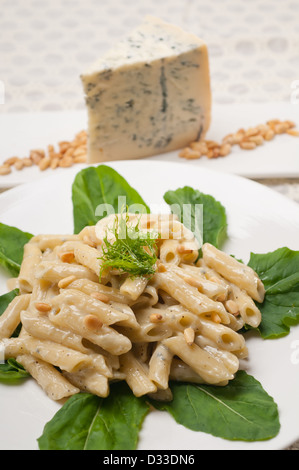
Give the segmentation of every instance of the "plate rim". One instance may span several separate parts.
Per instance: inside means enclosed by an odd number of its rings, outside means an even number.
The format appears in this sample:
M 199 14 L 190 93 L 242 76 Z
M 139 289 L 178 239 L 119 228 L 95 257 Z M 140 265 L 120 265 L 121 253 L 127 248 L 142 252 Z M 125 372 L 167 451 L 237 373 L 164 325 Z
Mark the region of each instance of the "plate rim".
M 66 174 L 61 173 L 57 174 L 50 174 L 41 179 L 35 180 L 31 182 L 25 182 L 10 188 L 0 193 L 0 205 L 2 200 L 8 199 L 8 203 L 11 198 L 13 203 L 13 197 L 17 197 L 18 193 L 21 193 L 33 185 L 36 186 L 48 181 L 65 177 L 63 176 L 71 177 L 72 174 L 73 177 L 83 169 L 90 167 L 96 167 L 102 165 L 113 167 L 120 165 L 134 165 L 147 166 L 145 165 L 162 166 L 191 167 L 195 170 L 204 173 L 213 174 L 219 177 L 229 178 L 240 182 L 242 181 L 247 185 L 267 193 L 275 198 L 285 202 L 292 206 L 294 210 L 299 210 L 299 204 L 285 195 L 276 191 L 272 188 L 250 178 L 238 174 L 221 172 L 213 169 L 205 168 L 201 168 L 192 162 L 191 164 L 183 162 L 170 162 L 162 160 L 155 160 L 139 159 L 137 160 L 122 160 L 110 162 L 100 162 L 93 164 L 87 165 L 82 168 L 72 167 L 67 170 L 71 170 Z M 0 214 L 2 213 L 2 209 L 0 206 Z M 4 211 L 8 208 L 6 207 Z

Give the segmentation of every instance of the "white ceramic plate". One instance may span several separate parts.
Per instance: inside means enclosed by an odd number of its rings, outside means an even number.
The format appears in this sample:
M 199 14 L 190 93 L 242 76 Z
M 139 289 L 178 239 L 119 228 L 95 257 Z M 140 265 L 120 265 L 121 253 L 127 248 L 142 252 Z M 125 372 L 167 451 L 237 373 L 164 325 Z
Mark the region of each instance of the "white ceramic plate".
M 291 249 L 298 249 L 299 217 L 299 206 L 271 190 L 249 180 L 232 175 L 226 175 L 188 165 L 143 161 L 125 161 L 110 165 L 121 173 L 140 193 L 152 209 L 159 207 L 163 210 L 163 194 L 167 190 L 189 185 L 215 197 L 226 207 L 228 217 L 229 237 L 223 249 L 247 262 L 251 251 L 258 253 L 265 253 L 286 245 Z M 279 408 L 281 427 L 279 435 L 272 440 L 253 443 L 227 441 L 204 433 L 190 431 L 179 425 L 167 414 L 156 411 L 149 414 L 146 418 L 140 436 L 139 449 L 159 450 L 196 449 L 276 450 L 285 448 L 299 438 L 299 403 L 298 399 L 299 381 L 299 365 L 293 364 L 291 358 L 294 344 L 299 338 L 299 326 L 292 328 L 291 332 L 286 338 L 265 341 L 253 336 L 248 340 L 249 358 L 245 365 L 246 371 L 260 381 L 267 392 L 274 398 Z M 17 187 L 0 195 L 0 221 L 33 233 L 72 233 L 73 229 L 71 194 L 71 187 L 77 168 L 63 174 L 55 175 L 40 181 Z M 11 386 L 0 384 L 0 449 L 38 449 L 36 440 L 41 434 L 45 424 L 60 407 L 48 398 L 32 379 L 23 384 Z M 0 279 L 1 293 L 6 292 L 5 282 L 7 278 L 2 274 Z
M 48 144 L 56 146 L 59 141 L 73 139 L 76 133 L 87 128 L 87 121 L 86 110 L 82 111 L 68 111 L 21 114 L 0 114 L 0 127 L 2 131 L 0 145 L 0 164 L 4 162 L 7 158 L 16 155 L 21 157 L 29 155 L 30 150 L 37 148 L 46 149 Z M 194 164 L 201 168 L 207 168 L 211 170 L 235 174 L 251 178 L 287 177 L 294 178 L 299 177 L 299 138 L 282 135 L 252 151 L 241 150 L 235 146 L 231 154 L 224 158 L 210 160 L 205 157 L 191 162 L 187 162 L 178 156 L 178 151 L 163 154 L 148 158 L 146 160 L 160 160 L 186 164 Z M 212 111 L 212 122 L 207 138 L 219 141 L 226 135 L 241 128 L 248 128 L 274 118 L 294 120 L 299 128 L 299 105 L 292 104 L 287 102 L 279 103 L 230 104 L 214 105 Z M 34 166 L 20 171 L 14 171 L 8 175 L 0 177 L 0 188 L 7 188 L 31 181 L 47 177 L 52 170 L 42 172 Z M 70 169 L 58 169 L 54 173 L 67 173 Z

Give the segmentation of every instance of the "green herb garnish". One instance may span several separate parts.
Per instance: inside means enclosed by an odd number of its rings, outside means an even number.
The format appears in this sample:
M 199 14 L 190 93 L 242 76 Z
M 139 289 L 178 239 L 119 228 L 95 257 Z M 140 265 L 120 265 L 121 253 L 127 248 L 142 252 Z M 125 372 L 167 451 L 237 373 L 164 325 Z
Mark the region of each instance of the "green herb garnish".
M 109 242 L 107 234 L 104 239 L 103 256 L 99 258 L 102 262 L 100 272 L 100 278 L 106 269 L 116 269 L 122 273 L 126 273 L 133 277 L 148 275 L 153 275 L 155 272 L 155 264 L 157 260 L 157 240 L 159 237 L 159 233 L 152 230 L 146 231 L 139 230 L 139 222 L 135 225 L 128 225 L 129 217 L 126 213 L 119 218 L 115 216 L 115 221 L 112 230 L 115 241 Z

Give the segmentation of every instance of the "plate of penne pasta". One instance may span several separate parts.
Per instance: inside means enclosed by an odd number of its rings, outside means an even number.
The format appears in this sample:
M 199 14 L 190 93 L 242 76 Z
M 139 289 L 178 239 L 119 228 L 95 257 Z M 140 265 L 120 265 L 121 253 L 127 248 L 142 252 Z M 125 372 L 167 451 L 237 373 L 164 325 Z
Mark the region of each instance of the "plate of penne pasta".
M 124 162 L 75 169 L 11 189 L 0 196 L 0 262 L 1 266 L 0 337 L 1 449 L 66 450 L 191 449 L 282 450 L 299 438 L 298 420 L 299 358 L 299 257 L 298 246 L 299 210 L 297 205 L 267 188 L 238 176 L 228 175 L 181 164 L 151 161 Z

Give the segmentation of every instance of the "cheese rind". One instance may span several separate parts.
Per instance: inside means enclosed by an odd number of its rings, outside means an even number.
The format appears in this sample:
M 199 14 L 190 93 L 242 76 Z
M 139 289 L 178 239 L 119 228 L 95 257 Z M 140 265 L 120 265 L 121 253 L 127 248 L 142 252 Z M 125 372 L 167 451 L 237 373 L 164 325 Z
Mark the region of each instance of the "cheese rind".
M 81 77 L 85 93 L 88 112 L 88 161 L 92 163 L 113 160 L 140 158 L 179 149 L 193 141 L 204 137 L 209 127 L 211 110 L 211 98 L 208 53 L 205 43 L 192 34 L 187 33 L 179 28 L 152 17 L 147 17 L 144 22 L 126 38 L 118 44 L 99 61 L 92 65 Z

